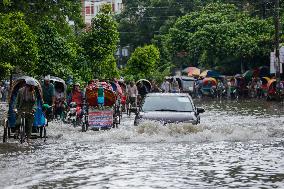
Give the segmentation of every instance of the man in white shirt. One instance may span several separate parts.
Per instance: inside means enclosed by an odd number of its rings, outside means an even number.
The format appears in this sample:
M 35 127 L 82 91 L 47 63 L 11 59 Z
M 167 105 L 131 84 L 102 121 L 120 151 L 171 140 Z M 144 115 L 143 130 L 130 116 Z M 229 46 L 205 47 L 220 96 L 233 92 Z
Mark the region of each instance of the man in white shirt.
M 127 89 L 128 99 L 130 104 L 137 106 L 137 101 L 138 91 L 137 87 L 134 82 L 131 82 Z

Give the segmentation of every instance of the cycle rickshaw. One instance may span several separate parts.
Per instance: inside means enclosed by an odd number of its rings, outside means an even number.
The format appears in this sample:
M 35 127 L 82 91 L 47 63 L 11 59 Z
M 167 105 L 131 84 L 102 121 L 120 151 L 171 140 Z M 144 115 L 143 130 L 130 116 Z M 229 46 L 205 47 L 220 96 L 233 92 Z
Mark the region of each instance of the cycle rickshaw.
M 46 141 L 46 130 L 47 120 L 45 117 L 44 111 L 48 109 L 47 105 L 43 104 L 41 84 L 35 79 L 26 75 L 15 80 L 13 83 L 8 102 L 9 106 L 7 116 L 4 123 L 4 127 L 3 142 L 7 142 L 9 138 L 19 139 L 20 143 L 24 143 L 26 138 L 25 115 L 19 115 L 15 110 L 16 101 L 19 90 L 26 85 L 26 83 L 30 82 L 34 83 L 35 94 L 36 102 L 36 106 L 34 114 L 34 118 L 32 130 L 32 138 L 36 137 L 44 138 Z M 20 121 L 20 123 L 17 122 L 17 116 L 21 116 Z
M 88 128 L 95 130 L 106 130 L 117 127 L 120 123 L 120 118 L 119 114 L 117 114 L 115 109 L 116 105 L 116 101 L 117 97 L 115 92 L 112 89 L 112 87 L 104 82 L 102 82 L 98 84 L 100 85 L 95 86 L 93 85 L 89 85 L 86 89 L 86 103 L 84 106 L 84 113 L 83 118 L 82 131 L 84 131 L 88 130 Z M 103 89 L 104 96 L 99 95 L 101 89 Z M 103 86 L 102 88 L 99 86 Z

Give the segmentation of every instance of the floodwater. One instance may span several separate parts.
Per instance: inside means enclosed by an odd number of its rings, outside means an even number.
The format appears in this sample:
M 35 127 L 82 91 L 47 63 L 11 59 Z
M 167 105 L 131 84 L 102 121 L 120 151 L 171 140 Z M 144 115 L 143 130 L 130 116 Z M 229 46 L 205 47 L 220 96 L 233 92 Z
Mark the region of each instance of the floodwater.
M 21 145 L 16 141 L 11 140 L 6 144 L 0 144 L 0 188 L 118 188 L 122 189 L 133 188 L 222 188 L 284 188 L 284 105 L 279 103 L 260 101 L 205 101 L 199 100 L 195 102 L 207 110 L 201 117 L 201 125 L 193 126 L 185 124 L 175 124 L 164 126 L 155 122 L 146 122 L 137 127 L 133 126 L 133 117 L 129 118 L 124 114 L 123 122 L 118 129 L 113 129 L 109 131 L 89 131 L 83 134 L 79 128 L 73 128 L 69 125 L 65 125 L 54 121 L 48 128 L 49 137 L 46 143 L 40 140 L 34 140 L 31 145 Z M 3 132 L 2 126 L 0 130 L 1 136 Z

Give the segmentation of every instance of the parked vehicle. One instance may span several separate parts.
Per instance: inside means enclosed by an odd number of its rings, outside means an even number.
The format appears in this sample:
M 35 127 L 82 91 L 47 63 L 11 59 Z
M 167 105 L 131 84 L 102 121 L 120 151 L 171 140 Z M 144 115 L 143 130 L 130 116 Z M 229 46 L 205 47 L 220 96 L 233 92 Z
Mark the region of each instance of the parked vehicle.
M 182 93 L 186 93 L 193 94 L 195 89 L 195 83 L 196 79 L 192 77 L 184 76 L 169 76 L 171 77 L 166 77 L 166 81 L 167 80 L 170 82 L 172 82 L 174 78 L 176 79 L 179 84 L 179 86 L 181 90 Z

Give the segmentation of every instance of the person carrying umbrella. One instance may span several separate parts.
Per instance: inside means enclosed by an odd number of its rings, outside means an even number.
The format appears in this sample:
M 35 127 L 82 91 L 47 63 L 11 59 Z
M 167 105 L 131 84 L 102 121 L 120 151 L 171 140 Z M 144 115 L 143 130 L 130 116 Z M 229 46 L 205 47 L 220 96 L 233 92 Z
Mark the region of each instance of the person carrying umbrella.
M 16 102 L 15 106 L 17 114 L 16 129 L 18 133 L 19 131 L 19 125 L 21 122 L 21 117 L 24 116 L 25 120 L 26 131 L 27 141 L 29 144 L 29 140 L 31 136 L 32 129 L 34 118 L 34 114 L 36 107 L 36 98 L 35 91 L 34 87 L 38 85 L 37 84 L 34 80 L 27 80 L 25 86 L 19 90 L 19 91 L 16 98 Z

